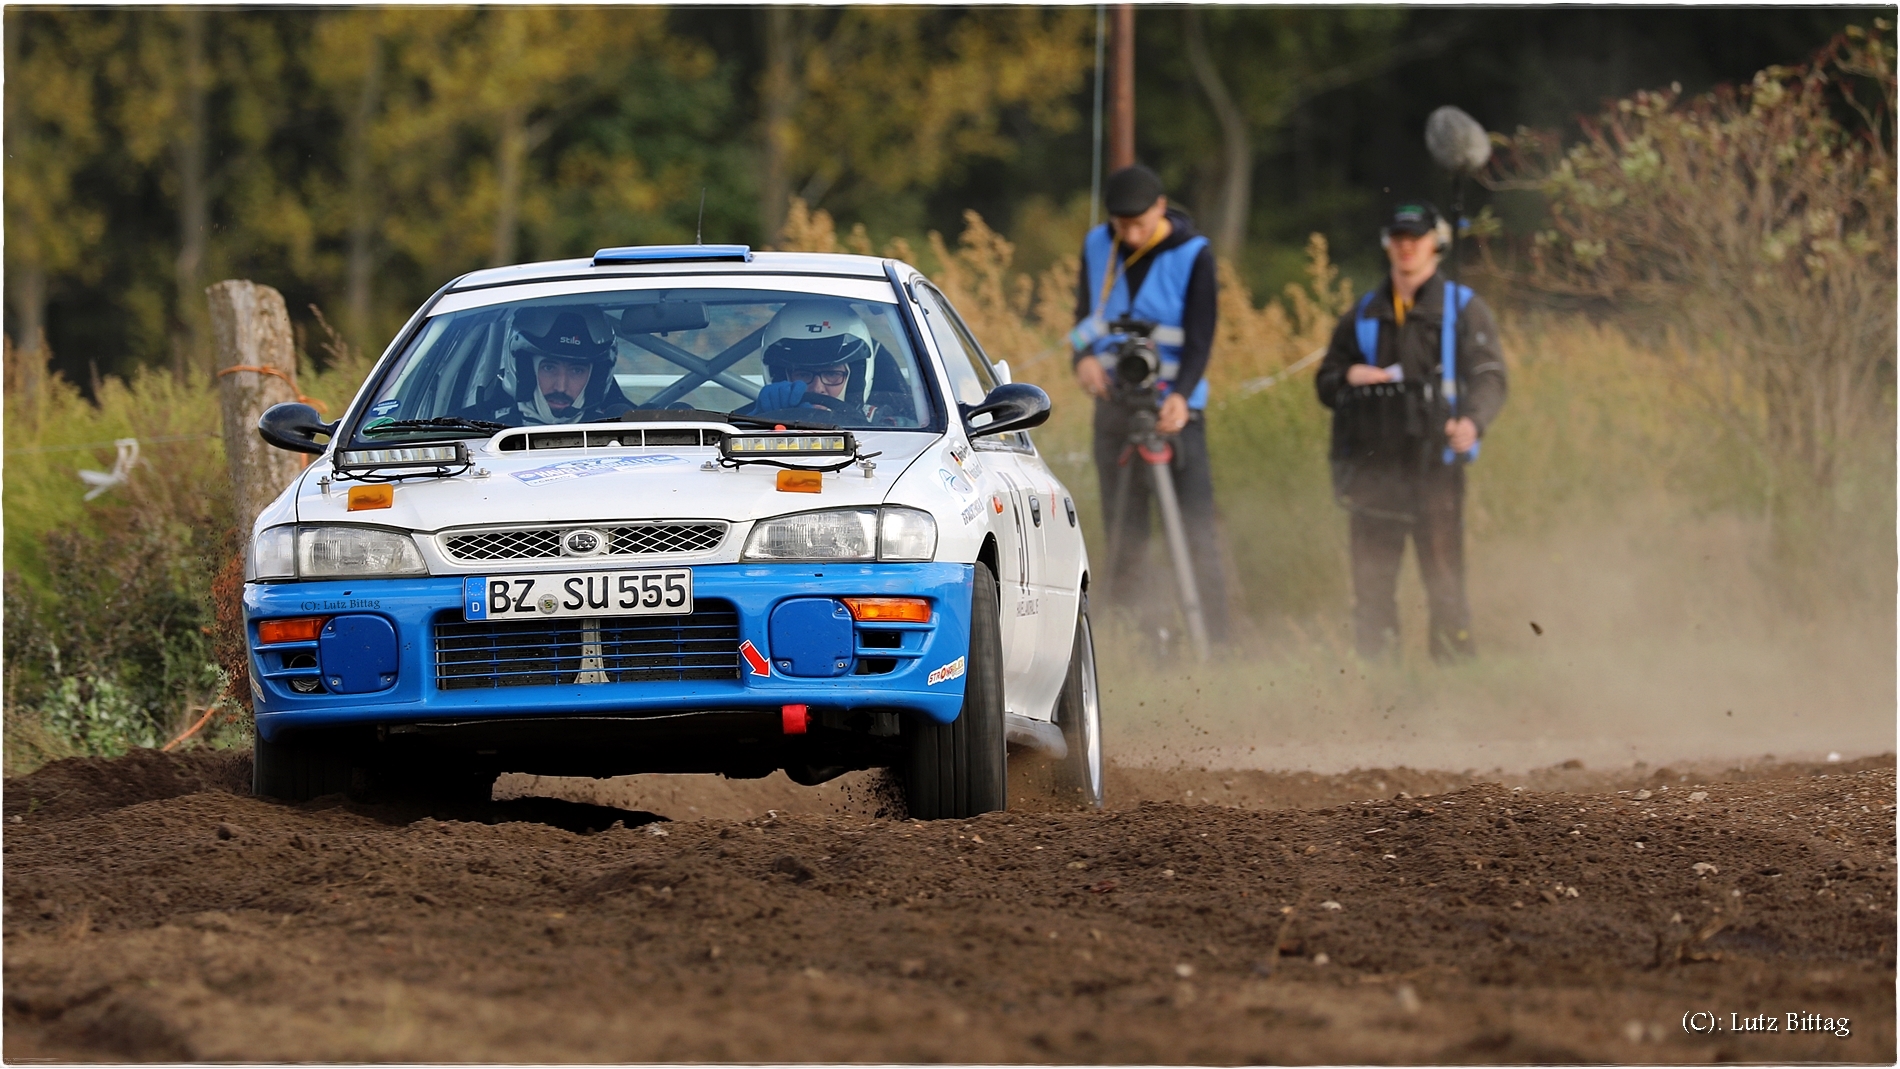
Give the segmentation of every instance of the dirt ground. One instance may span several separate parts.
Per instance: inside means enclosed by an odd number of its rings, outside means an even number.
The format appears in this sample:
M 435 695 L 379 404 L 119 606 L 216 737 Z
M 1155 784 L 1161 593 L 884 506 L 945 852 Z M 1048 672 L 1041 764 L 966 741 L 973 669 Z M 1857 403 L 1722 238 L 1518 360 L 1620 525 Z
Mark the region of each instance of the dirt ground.
M 296 807 L 250 798 L 247 756 L 143 753 L 113 761 L 65 761 L 4 784 L 4 1057 L 24 1059 L 214 1061 L 745 1061 L 1269 1063 L 1895 1061 L 1895 786 L 1893 757 L 1827 764 L 1605 771 L 1563 766 L 1475 784 L 1468 775 L 1388 769 L 1337 775 L 1112 769 L 1110 812 L 1066 812 L 1029 767 L 1015 773 L 1011 813 L 923 825 L 897 818 L 888 784 L 869 774 L 806 790 L 786 782 L 652 776 L 596 783 L 505 777 L 491 806 L 458 811 L 322 799 Z

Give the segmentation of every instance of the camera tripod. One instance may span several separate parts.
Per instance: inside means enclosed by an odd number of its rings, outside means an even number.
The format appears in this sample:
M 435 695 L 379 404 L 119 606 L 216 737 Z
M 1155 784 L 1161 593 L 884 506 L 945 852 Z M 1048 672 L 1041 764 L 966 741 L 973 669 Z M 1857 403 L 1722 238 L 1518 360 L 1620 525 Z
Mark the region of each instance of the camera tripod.
M 1118 566 L 1121 534 L 1133 476 L 1133 462 L 1137 456 L 1147 469 L 1160 513 L 1180 600 L 1181 608 L 1198 661 L 1206 662 L 1210 655 L 1209 641 L 1192 559 L 1189 553 L 1186 532 L 1170 468 L 1174 444 L 1156 430 L 1157 413 L 1150 397 L 1147 405 L 1131 405 L 1130 430 L 1120 456 L 1113 501 L 1109 503 L 1108 558 L 1111 568 Z

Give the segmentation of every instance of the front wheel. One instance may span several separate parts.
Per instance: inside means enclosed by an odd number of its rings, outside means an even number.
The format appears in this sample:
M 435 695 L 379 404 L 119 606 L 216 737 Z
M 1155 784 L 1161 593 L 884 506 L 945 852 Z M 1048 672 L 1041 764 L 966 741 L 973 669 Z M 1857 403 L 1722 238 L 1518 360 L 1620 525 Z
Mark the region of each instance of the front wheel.
M 269 742 L 261 734 L 254 737 L 253 764 L 253 792 L 255 796 L 298 802 L 329 794 L 342 794 L 360 790 L 365 786 L 366 772 L 355 759 L 351 749 L 330 739 L 292 736 Z
M 1056 707 L 1056 720 L 1062 731 L 1067 750 L 1058 778 L 1064 798 L 1073 798 L 1090 808 L 1100 809 L 1104 803 L 1104 764 L 1101 734 L 1100 705 L 1092 631 L 1088 614 L 1087 596 L 1084 592 L 1077 622 L 1068 673 Z
M 975 564 L 964 699 L 957 719 L 944 725 L 918 717 L 906 723 L 906 802 L 912 819 L 965 818 L 1006 808 L 1007 763 L 1004 724 L 1003 664 L 998 589 L 988 565 Z

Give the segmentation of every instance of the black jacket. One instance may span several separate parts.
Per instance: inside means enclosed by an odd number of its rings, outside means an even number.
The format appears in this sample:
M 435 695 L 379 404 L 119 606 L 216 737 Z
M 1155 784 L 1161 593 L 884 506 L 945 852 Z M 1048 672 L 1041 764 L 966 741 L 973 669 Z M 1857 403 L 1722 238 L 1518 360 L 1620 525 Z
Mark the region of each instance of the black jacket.
M 1402 327 L 1395 322 L 1390 278 L 1377 289 L 1367 311 L 1381 322 L 1375 364 L 1402 367 L 1404 387 L 1350 387 L 1345 380 L 1350 366 L 1364 361 L 1357 342 L 1356 308 L 1340 318 L 1314 383 L 1321 403 L 1334 410 L 1332 450 L 1336 493 L 1347 507 L 1403 515 L 1414 512 L 1414 483 L 1447 473 L 1441 456 L 1446 443 L 1443 426 L 1449 414 L 1439 394 L 1445 280 L 1436 274 L 1421 287 Z M 1497 416 L 1507 398 L 1507 378 L 1495 318 L 1483 298 L 1474 294 L 1458 314 L 1456 362 L 1459 401 L 1457 415 L 1472 418 L 1481 435 Z
M 1189 280 L 1183 311 L 1183 341 L 1179 370 L 1173 381 L 1173 390 L 1186 397 L 1191 395 L 1205 376 L 1216 332 L 1218 288 L 1216 263 L 1210 247 L 1204 247 L 1195 260 Z M 1175 248 L 1198 236 L 1193 220 L 1186 212 L 1170 205 L 1165 214 L 1172 227 L 1170 235 L 1125 271 L 1130 301 L 1134 299 L 1156 254 Z M 1078 274 L 1075 322 L 1079 323 L 1090 315 L 1096 295 L 1091 290 L 1085 262 Z M 1117 251 L 1123 259 L 1137 250 L 1118 244 Z M 1087 353 L 1074 353 L 1072 359 L 1078 361 Z

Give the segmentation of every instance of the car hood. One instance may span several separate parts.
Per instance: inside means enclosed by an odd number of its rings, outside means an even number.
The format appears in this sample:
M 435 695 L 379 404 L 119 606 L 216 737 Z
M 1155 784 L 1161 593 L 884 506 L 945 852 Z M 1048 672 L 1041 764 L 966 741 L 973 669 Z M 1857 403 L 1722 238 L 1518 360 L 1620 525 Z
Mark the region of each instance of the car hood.
M 784 492 L 777 489 L 777 467 L 756 462 L 737 469 L 719 467 L 717 449 L 704 447 L 557 449 L 502 453 L 491 450 L 489 442 L 470 442 L 471 471 L 450 477 L 410 479 L 394 485 L 393 501 L 385 508 L 349 510 L 350 489 L 374 484 L 334 478 L 329 456 L 312 463 L 298 483 L 295 518 L 300 522 L 340 521 L 430 532 L 459 527 L 536 523 L 587 523 L 620 520 L 688 518 L 743 522 L 791 512 L 881 504 L 909 465 L 942 439 L 928 432 L 856 432 L 861 455 L 876 454 L 869 478 L 860 465 L 824 475 L 819 493 Z

